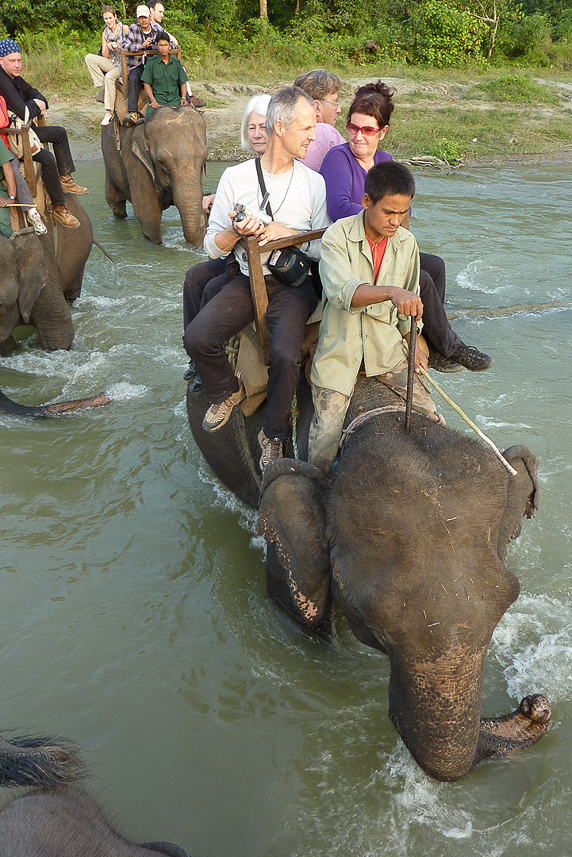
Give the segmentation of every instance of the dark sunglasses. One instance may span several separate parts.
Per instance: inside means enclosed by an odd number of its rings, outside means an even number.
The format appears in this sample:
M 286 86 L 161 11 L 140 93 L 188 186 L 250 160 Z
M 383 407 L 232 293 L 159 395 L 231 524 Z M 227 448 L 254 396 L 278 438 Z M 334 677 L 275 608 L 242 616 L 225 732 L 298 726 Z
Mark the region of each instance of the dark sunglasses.
M 371 126 L 359 126 L 351 122 L 346 122 L 346 129 L 352 134 L 357 134 L 360 130 L 364 136 L 372 136 L 380 132 L 382 129 Z

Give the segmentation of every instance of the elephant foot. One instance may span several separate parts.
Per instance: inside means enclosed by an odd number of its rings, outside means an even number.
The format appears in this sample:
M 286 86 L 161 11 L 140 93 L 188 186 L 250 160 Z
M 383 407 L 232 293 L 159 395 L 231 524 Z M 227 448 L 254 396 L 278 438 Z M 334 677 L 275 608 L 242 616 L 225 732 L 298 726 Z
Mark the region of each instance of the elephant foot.
M 546 732 L 551 718 L 551 705 L 545 696 L 537 694 L 523 698 L 518 709 L 511 713 L 502 717 L 489 719 L 483 718 L 480 722 L 480 731 L 475 763 L 483 759 L 495 756 L 506 755 L 532 745 L 542 738 Z
M 114 217 L 121 219 L 127 219 L 126 203 L 124 200 L 111 206 Z

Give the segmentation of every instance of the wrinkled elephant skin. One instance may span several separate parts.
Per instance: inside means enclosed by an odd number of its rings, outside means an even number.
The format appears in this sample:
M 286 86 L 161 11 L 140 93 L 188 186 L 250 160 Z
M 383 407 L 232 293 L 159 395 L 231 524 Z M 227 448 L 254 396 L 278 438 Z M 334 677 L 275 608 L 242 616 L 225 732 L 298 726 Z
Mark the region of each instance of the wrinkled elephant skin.
M 0 810 L 0 856 L 5 857 L 65 857 L 70 854 L 86 857 L 149 857 L 153 855 L 166 855 L 170 857 L 190 857 L 180 846 L 165 842 L 156 842 L 137 845 L 130 843 L 110 828 L 100 808 L 83 790 L 71 784 L 84 777 L 87 773 L 82 761 L 73 746 L 59 739 L 12 738 L 8 741 L 0 738 L 0 786 L 34 786 L 33 790 L 13 800 Z
M 132 203 L 135 216 L 142 228 L 144 236 L 154 243 L 162 243 L 161 224 L 162 211 L 175 203 L 181 216 L 185 241 L 201 246 L 205 229 L 205 220 L 202 208 L 202 170 L 207 157 L 205 121 L 201 114 L 191 107 L 170 108 L 164 107 L 156 110 L 147 122 L 130 128 L 111 125 L 102 127 L 102 150 L 105 162 L 106 175 L 105 192 L 107 202 L 116 217 L 126 218 L 126 200 Z M 117 148 L 116 129 L 120 139 L 120 149 Z
M 387 653 L 390 659 L 389 714 L 420 767 L 440 781 L 462 778 L 482 758 L 509 753 L 538 740 L 546 731 L 550 717 L 549 702 L 542 696 L 527 697 L 513 714 L 494 720 L 480 720 L 483 663 L 495 626 L 520 593 L 517 577 L 502 564 L 508 542 L 519 534 L 523 515 L 531 518 L 537 503 L 536 457 L 525 447 L 512 447 L 504 453 L 519 475 L 512 478 L 488 447 L 472 437 L 462 435 L 413 413 L 411 433 L 404 432 L 403 413 L 386 413 L 368 419 L 348 437 L 340 461 L 328 477 L 306 462 L 287 459 L 271 463 L 265 472 L 258 527 L 268 543 L 267 570 L 269 593 L 303 626 L 327 633 L 332 602 L 340 607 L 357 639 Z M 213 436 L 201 431 L 198 424 L 205 405 L 200 393 L 187 393 L 190 424 L 200 448 L 228 487 L 240 486 L 242 498 L 251 503 L 256 489 L 256 432 L 264 418 L 262 410 L 246 419 L 236 407 L 227 425 Z M 393 394 L 373 379 L 359 379 L 348 413 L 347 424 L 359 413 L 397 402 Z M 298 390 L 298 442 L 303 457 L 312 407 L 301 383 Z
M 15 327 L 22 324 L 31 324 L 36 328 L 41 347 L 47 350 L 68 349 L 73 342 L 74 334 L 70 310 L 63 294 L 51 235 L 38 236 L 30 230 L 22 234 L 15 233 L 10 239 L 0 236 L 0 353 L 7 354 L 14 345 L 12 334 Z

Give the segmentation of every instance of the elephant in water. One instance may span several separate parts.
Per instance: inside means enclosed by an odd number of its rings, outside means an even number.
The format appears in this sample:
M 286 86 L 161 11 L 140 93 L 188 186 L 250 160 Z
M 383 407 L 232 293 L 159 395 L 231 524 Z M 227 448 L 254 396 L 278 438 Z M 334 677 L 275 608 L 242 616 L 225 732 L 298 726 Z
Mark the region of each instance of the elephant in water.
M 358 640 L 388 654 L 390 660 L 389 715 L 418 764 L 430 775 L 443 781 L 461 779 L 481 759 L 508 753 L 536 742 L 545 734 L 551 714 L 548 699 L 537 694 L 525 698 L 514 713 L 497 719 L 481 719 L 482 671 L 487 649 L 498 621 L 519 595 L 519 580 L 503 564 L 508 542 L 519 534 L 523 515 L 531 517 L 537 504 L 536 457 L 524 446 L 511 447 L 504 454 L 518 473 L 513 478 L 484 443 L 412 413 L 411 431 L 406 434 L 398 397 L 374 379 L 359 379 L 345 422 L 349 429 L 339 461 L 328 476 L 306 462 L 287 459 L 271 463 L 265 470 L 258 528 L 267 540 L 267 574 L 270 594 L 306 628 L 328 632 L 332 602 L 341 609 Z M 245 501 L 257 505 L 259 480 L 256 438 L 263 419 L 261 409 L 246 419 L 237 407 L 226 426 L 212 435 L 199 428 L 206 402 L 202 393 L 188 392 L 187 405 L 193 436 L 219 478 Z M 304 379 L 298 389 L 297 439 L 302 457 L 307 453 L 307 432 L 313 409 Z M 356 424 L 353 419 L 367 411 L 369 416 Z
M 178 209 L 182 222 L 184 237 L 191 244 L 202 245 L 205 228 L 205 219 L 202 207 L 202 170 L 207 158 L 205 119 L 192 107 L 163 107 L 156 110 L 148 121 L 131 128 L 111 124 L 103 127 L 101 142 L 106 174 L 105 193 L 107 202 L 116 217 L 126 218 L 126 200 L 131 201 L 135 216 L 142 228 L 144 237 L 157 244 L 162 242 L 161 225 L 162 212 L 174 203 Z
M 12 335 L 15 328 L 23 323 L 36 327 L 41 347 L 47 350 L 69 349 L 75 336 L 68 301 L 74 301 L 80 294 L 85 264 L 90 253 L 93 240 L 92 228 L 88 216 L 72 195 L 68 194 L 66 203 L 80 222 L 80 228 L 67 229 L 58 224 L 55 230 L 51 224 L 47 234 L 38 236 L 29 228 L 15 231 L 10 239 L 0 236 L 0 356 L 9 353 L 15 345 Z
M 0 855 L 7 857 L 68 857 L 74 855 L 89 857 L 148 857 L 152 855 L 166 855 L 170 857 L 190 857 L 181 847 L 167 842 L 155 842 L 138 845 L 130 843 L 110 828 L 101 810 L 85 791 L 71 784 L 87 775 L 82 760 L 72 746 L 60 740 L 41 738 L 26 738 L 7 740 L 0 739 L 0 786 L 32 786 L 33 790 L 13 800 L 0 810 Z

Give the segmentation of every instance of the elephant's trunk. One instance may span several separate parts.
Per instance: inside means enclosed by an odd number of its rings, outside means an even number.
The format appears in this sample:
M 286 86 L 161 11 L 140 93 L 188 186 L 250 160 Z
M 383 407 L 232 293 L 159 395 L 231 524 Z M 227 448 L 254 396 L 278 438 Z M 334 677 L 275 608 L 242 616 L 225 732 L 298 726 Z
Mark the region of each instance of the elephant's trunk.
M 416 760 L 426 773 L 438 780 L 449 781 L 460 779 L 468 773 L 474 764 L 479 739 L 482 672 L 486 648 L 472 649 L 462 644 L 439 659 L 410 663 L 392 653 L 391 658 L 392 669 L 389 694 L 390 716 L 405 743 Z
M 186 171 L 183 167 L 171 172 L 171 184 L 173 191 L 173 201 L 180 213 L 184 236 L 186 241 L 197 246 L 202 246 L 206 225 L 205 215 L 202 206 L 202 190 L 200 182 L 194 187 L 189 187 L 189 178 L 192 174 L 196 177 L 196 166 L 191 166 Z

